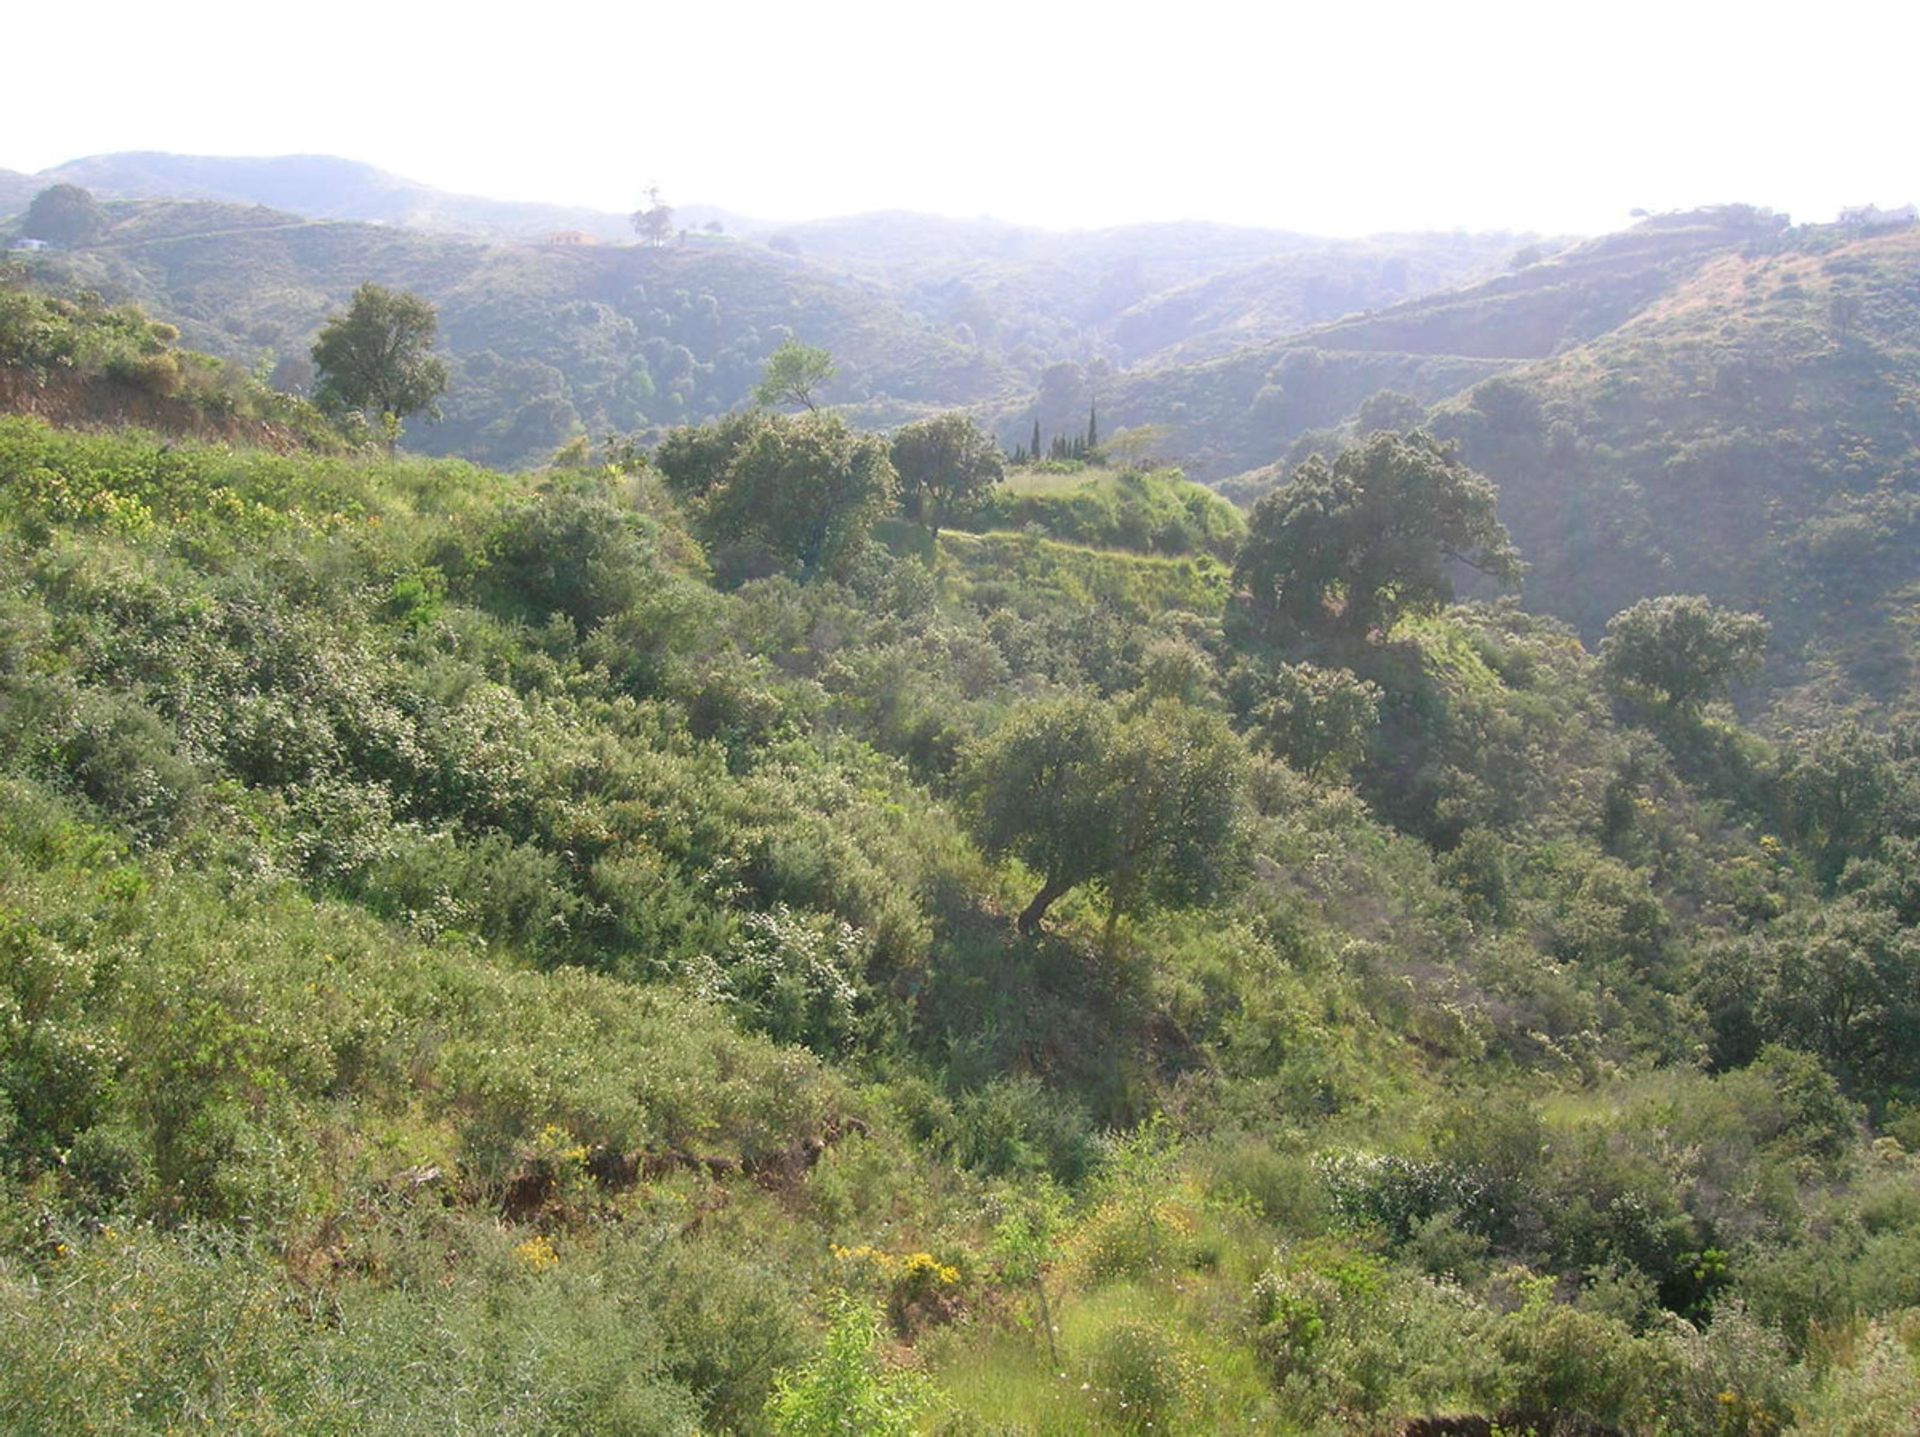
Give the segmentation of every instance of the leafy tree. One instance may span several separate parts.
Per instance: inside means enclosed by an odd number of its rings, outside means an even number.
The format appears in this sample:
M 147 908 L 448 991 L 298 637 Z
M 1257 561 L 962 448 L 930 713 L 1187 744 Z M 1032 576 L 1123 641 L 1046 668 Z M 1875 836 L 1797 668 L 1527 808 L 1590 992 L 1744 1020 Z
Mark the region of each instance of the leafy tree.
M 448 384 L 447 365 L 431 353 L 437 332 L 437 317 L 432 306 L 420 297 L 369 282 L 358 288 L 347 312 L 327 321 L 310 352 L 318 375 L 317 396 L 323 405 L 383 417 L 390 450 L 397 441 L 399 420 L 416 413 L 434 414 Z
M 1780 920 L 1764 931 L 1708 952 L 1696 994 L 1712 1025 L 1714 1057 L 1728 1067 L 1749 1061 L 1765 1042 L 1793 1044 L 1816 1054 L 1851 1086 L 1908 1088 L 1920 1079 L 1920 932 L 1901 924 L 1898 915 L 1852 896 Z
M 1780 761 L 1778 792 L 1785 828 L 1812 858 L 1819 878 L 1828 883 L 1840 877 L 1851 860 L 1873 857 L 1890 839 L 1920 834 L 1920 735 L 1905 727 L 1884 734 L 1849 721 L 1792 743 Z
M 1365 437 L 1378 432 L 1406 433 L 1420 428 L 1425 421 L 1427 406 L 1407 395 L 1391 390 L 1379 390 L 1363 402 L 1356 415 L 1356 428 L 1359 435 Z
M 645 193 L 647 204 L 631 215 L 631 222 L 635 231 L 647 246 L 657 248 L 665 246 L 673 236 L 673 208 L 662 201 L 659 186 L 649 186 Z
M 1452 599 L 1451 565 L 1463 564 L 1503 580 L 1517 579 L 1521 566 L 1496 512 L 1493 485 L 1460 463 L 1451 450 L 1422 432 L 1406 436 L 1382 434 L 1340 453 L 1331 464 L 1310 458 L 1285 485 L 1263 497 L 1255 507 L 1233 574 L 1243 616 L 1274 637 L 1322 634 L 1358 639 L 1389 628 L 1401 614 L 1436 609 Z
M 492 546 L 490 576 L 510 598 L 541 619 L 555 612 L 566 614 L 583 633 L 635 605 L 648 588 L 662 582 L 649 524 L 638 515 L 625 511 L 605 497 L 580 488 L 549 493 L 508 513 Z
M 1343 777 L 1364 759 L 1379 727 L 1380 687 L 1341 668 L 1324 668 L 1309 664 L 1279 664 L 1270 676 L 1249 675 L 1238 687 L 1245 689 L 1245 712 L 1253 724 L 1252 741 L 1301 771 L 1336 778 Z
M 817 395 L 836 375 L 836 366 L 826 349 L 809 346 L 789 337 L 767 360 L 761 382 L 755 390 L 755 401 L 763 406 L 800 405 L 811 411 L 818 410 Z
M 1695 709 L 1723 692 L 1734 677 L 1759 665 L 1770 627 L 1759 615 L 1722 609 L 1701 596 L 1669 596 L 1642 600 L 1610 620 L 1601 649 L 1603 672 L 1616 693 L 1656 696 L 1667 714 Z
M 104 214 L 97 200 L 86 189 L 69 184 L 59 184 L 43 190 L 36 195 L 22 220 L 21 232 L 26 237 L 69 246 L 85 245 L 98 236 L 105 224 Z
M 973 770 L 979 837 L 991 853 L 1012 853 L 1042 876 L 1042 887 L 1017 920 L 1021 933 L 1033 933 L 1053 903 L 1080 883 L 1097 882 L 1106 890 L 1110 935 L 1116 918 L 1152 902 L 1185 903 L 1201 899 L 1220 883 L 1236 826 L 1245 772 L 1244 751 L 1217 716 L 1170 699 L 1157 702 L 1140 714 L 1123 717 L 1105 702 L 1081 695 L 1029 702 L 1019 708 L 977 753 Z
M 1085 442 L 1087 452 L 1091 453 L 1097 449 L 1099 444 L 1099 433 L 1097 415 L 1097 404 L 1090 401 L 1088 423 Z
M 760 416 L 752 424 L 722 420 L 722 435 L 706 446 L 705 464 L 727 455 L 717 474 L 706 479 L 697 519 L 712 544 L 811 574 L 834 571 L 865 543 L 872 526 L 892 501 L 897 482 L 884 440 L 854 433 L 837 415 L 811 414 L 801 416 Z M 699 472 L 699 465 L 675 455 L 668 460 L 682 473 Z M 682 448 L 688 454 L 700 447 L 696 439 Z
M 979 835 L 985 847 L 994 854 L 1011 853 L 1043 877 L 1041 888 L 1017 920 L 1021 933 L 1033 933 L 1052 904 L 1074 887 L 1098 877 L 1111 864 L 1112 842 L 1104 766 L 1118 726 L 1113 708 L 1087 695 L 1031 702 L 1017 709 L 976 756 L 973 767 Z
M 937 538 L 943 526 L 971 510 L 990 489 L 1005 477 L 1005 461 L 997 441 L 965 413 L 951 412 L 908 424 L 894 436 L 890 456 L 899 479 L 903 506 Z
M 762 412 L 747 411 L 729 415 L 709 424 L 675 429 L 666 436 L 652 455 L 652 462 L 675 492 L 688 501 L 701 499 L 725 478 L 728 468 L 742 448 L 764 430 L 782 421 Z

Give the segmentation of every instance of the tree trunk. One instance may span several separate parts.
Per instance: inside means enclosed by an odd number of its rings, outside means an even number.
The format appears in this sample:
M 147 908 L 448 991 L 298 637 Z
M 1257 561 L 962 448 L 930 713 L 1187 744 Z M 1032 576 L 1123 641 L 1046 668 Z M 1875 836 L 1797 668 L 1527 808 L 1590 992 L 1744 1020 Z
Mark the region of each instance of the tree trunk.
M 1017 928 L 1021 934 L 1030 936 L 1036 931 L 1050 906 L 1073 885 L 1068 883 L 1049 877 L 1035 897 L 1017 919 Z
M 1046 1339 L 1053 1370 L 1064 1375 L 1060 1362 L 1048 1298 L 1043 1274 L 1036 1273 L 1034 1280 L 1038 1296 L 1043 1329 Z

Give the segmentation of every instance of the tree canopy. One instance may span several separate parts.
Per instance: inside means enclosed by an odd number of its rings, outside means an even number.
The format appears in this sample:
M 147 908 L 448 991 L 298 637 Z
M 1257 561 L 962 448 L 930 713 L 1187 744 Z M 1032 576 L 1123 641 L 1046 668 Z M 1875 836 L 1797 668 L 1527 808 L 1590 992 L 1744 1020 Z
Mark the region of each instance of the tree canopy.
M 902 500 L 909 514 L 923 523 L 936 538 L 945 525 L 969 512 L 991 488 L 1005 477 L 1005 461 L 998 442 L 965 413 L 951 412 L 908 424 L 895 434 L 891 448 L 892 463 L 899 478 Z
M 88 190 L 71 184 L 58 184 L 41 191 L 35 196 L 21 222 L 21 231 L 26 237 L 63 245 L 83 245 L 95 239 L 104 227 L 105 219 L 100 205 Z
M 1111 920 L 1152 903 L 1188 904 L 1209 894 L 1222 878 L 1237 820 L 1245 774 L 1244 748 L 1215 714 L 1166 698 L 1130 715 L 1090 695 L 1070 695 L 1022 704 L 976 753 L 972 767 L 977 831 L 989 852 L 1013 854 L 1042 877 L 1042 886 L 1017 920 L 1021 932 L 1034 932 L 1054 902 L 1078 885 L 1093 882 L 1104 887 Z
M 755 390 L 756 402 L 766 407 L 801 406 L 810 411 L 817 410 L 819 393 L 834 377 L 837 371 L 834 361 L 825 349 L 806 345 L 789 337 L 766 361 L 761 382 Z
M 391 290 L 370 282 L 359 287 L 347 311 L 330 319 L 321 331 L 311 351 L 318 376 L 317 397 L 324 405 L 397 420 L 418 413 L 433 414 L 448 385 L 448 366 L 432 353 L 437 333 L 437 315 L 429 302 L 407 292 Z
M 1504 581 L 1516 580 L 1522 567 L 1495 509 L 1495 489 L 1431 436 L 1420 432 L 1409 435 L 1379 434 L 1327 461 L 1312 457 L 1282 486 L 1257 502 L 1233 574 L 1245 614 L 1274 638 L 1318 634 L 1357 639 L 1388 629 L 1402 614 L 1435 610 L 1453 599 L 1453 566 L 1463 564 Z
M 645 192 L 646 203 L 630 216 L 632 227 L 645 245 L 655 248 L 664 247 L 672 237 L 674 209 L 663 201 L 658 186 L 650 186 Z
M 1762 616 L 1723 608 L 1700 596 L 1670 595 L 1644 600 L 1619 613 L 1609 623 L 1600 652 L 1605 676 L 1617 693 L 1654 696 L 1668 712 L 1694 709 L 1725 692 L 1732 679 L 1761 663 L 1770 628 Z
M 873 524 L 893 502 L 896 480 L 884 440 L 854 433 L 837 415 L 737 415 L 675 436 L 656 454 L 656 462 L 671 486 L 697 500 L 695 521 L 723 564 L 747 572 L 767 566 L 795 569 L 809 576 L 838 570 L 865 543 Z

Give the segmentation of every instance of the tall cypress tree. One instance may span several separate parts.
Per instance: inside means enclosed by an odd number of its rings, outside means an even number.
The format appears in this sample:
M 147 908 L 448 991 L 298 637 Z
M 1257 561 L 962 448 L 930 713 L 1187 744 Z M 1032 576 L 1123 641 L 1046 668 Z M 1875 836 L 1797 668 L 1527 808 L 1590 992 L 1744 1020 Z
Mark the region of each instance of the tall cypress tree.
M 1032 438 L 1029 451 L 1034 461 L 1038 462 L 1042 454 L 1040 422 L 1036 414 L 1033 424 Z
M 1090 402 L 1089 418 L 1086 436 L 1086 447 L 1089 453 L 1098 448 L 1097 402 Z

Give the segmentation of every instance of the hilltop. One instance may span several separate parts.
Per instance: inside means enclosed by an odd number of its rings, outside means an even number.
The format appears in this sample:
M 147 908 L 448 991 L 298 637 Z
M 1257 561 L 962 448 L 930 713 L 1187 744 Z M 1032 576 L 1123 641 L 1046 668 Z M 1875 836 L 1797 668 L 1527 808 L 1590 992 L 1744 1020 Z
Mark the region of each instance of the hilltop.
M 1431 292 L 1395 303 L 1365 303 L 1383 297 L 1363 289 L 1354 296 L 1356 312 L 1323 323 L 1301 323 L 1282 339 L 1230 346 L 1227 339 L 1248 329 L 1247 313 L 1299 300 L 1300 289 L 1271 285 L 1274 266 L 1225 275 L 1136 311 L 1131 323 L 1152 323 L 1158 307 L 1221 304 L 1211 340 L 1180 340 L 1172 358 L 1189 357 L 1193 349 L 1229 351 L 1193 362 L 1150 362 L 1114 375 L 1083 367 L 1053 374 L 1034 402 L 1044 430 L 1069 429 L 1097 391 L 1114 425 L 1166 424 L 1170 446 L 1199 478 L 1218 481 L 1281 459 L 1301 436 L 1345 424 L 1365 400 L 1386 389 L 1432 405 L 1489 377 L 1609 333 L 1718 255 L 1779 231 L 1778 217 L 1738 206 L 1650 220 L 1623 232 L 1547 253 L 1520 251 L 1502 273 L 1464 285 L 1435 283 Z M 1004 426 L 1009 437 L 1017 433 L 1018 416 L 1010 412 Z
M 369 277 L 421 294 L 436 306 L 455 375 L 443 423 L 416 427 L 410 444 L 428 453 L 456 453 L 508 466 L 538 463 L 577 433 L 633 432 L 722 413 L 745 400 L 767 355 L 789 334 L 832 349 L 842 372 L 828 399 L 855 404 L 876 423 L 894 422 L 928 406 L 978 401 L 1007 391 L 1013 381 L 995 358 L 935 332 L 900 309 L 884 292 L 778 252 L 719 242 L 670 247 L 499 245 L 386 226 L 311 220 L 267 209 L 196 201 L 113 201 L 105 204 L 108 228 L 89 248 L 31 257 L 42 281 L 133 300 L 179 326 L 190 345 L 278 373 L 279 383 L 298 388 L 306 383 L 305 357 L 315 331 Z
M 628 215 L 579 207 L 499 200 L 454 193 L 386 172 L 374 166 L 333 156 L 305 155 L 252 158 L 180 155 L 158 152 L 122 152 L 75 159 L 32 176 L 0 175 L 0 215 L 25 204 L 38 189 L 57 183 L 77 184 L 104 199 L 179 199 L 262 206 L 311 218 L 364 221 L 495 239 L 540 239 L 556 231 L 580 231 L 611 242 L 633 237 Z M 739 226 L 742 219 L 711 206 L 687 206 L 681 220 L 697 227 L 712 221 Z
M 207 348 L 244 362 L 303 353 L 319 315 L 344 282 L 328 265 L 360 266 L 355 278 L 451 293 L 479 259 L 458 260 L 460 243 L 488 245 L 487 282 L 520 294 L 512 308 L 446 331 L 455 355 L 493 353 L 464 385 L 469 410 L 438 436 L 416 433 L 416 444 L 511 465 L 537 461 L 544 440 L 575 421 L 596 432 L 701 417 L 738 400 L 739 352 L 756 365 L 771 327 L 782 324 L 842 355 L 848 381 L 831 399 L 889 423 L 927 402 L 1012 405 L 1056 363 L 1090 361 L 1098 368 L 1209 354 L 1281 337 L 1318 322 L 1497 274 L 1528 240 L 1512 235 L 1402 235 L 1350 241 L 1210 224 L 1155 224 L 1074 233 L 910 214 L 877 214 L 779 227 L 717 214 L 723 233 L 709 232 L 700 206 L 677 213 L 687 232 L 672 250 L 705 258 L 658 276 L 668 293 L 635 299 L 647 273 L 624 217 L 543 211 L 450 195 L 351 162 L 316 156 L 250 160 L 135 154 L 94 157 L 0 186 L 0 212 L 24 206 L 42 184 L 79 183 L 111 201 L 116 226 L 100 245 L 120 258 L 52 270 L 146 305 Z M 333 231 L 325 247 L 310 239 L 274 250 L 257 231 L 288 229 L 300 221 L 378 221 L 375 232 Z M 561 229 L 600 240 L 591 255 L 529 258 Z M 133 248 L 167 236 L 199 242 L 179 261 Z M 604 324 L 635 321 L 633 337 L 581 332 L 549 342 L 542 337 Z M 632 359 L 637 346 L 655 339 L 642 377 Z M 655 404 L 620 388 L 672 390 Z M 924 371 L 916 382 L 899 383 L 899 368 Z M 727 313 L 717 328 L 704 295 Z

